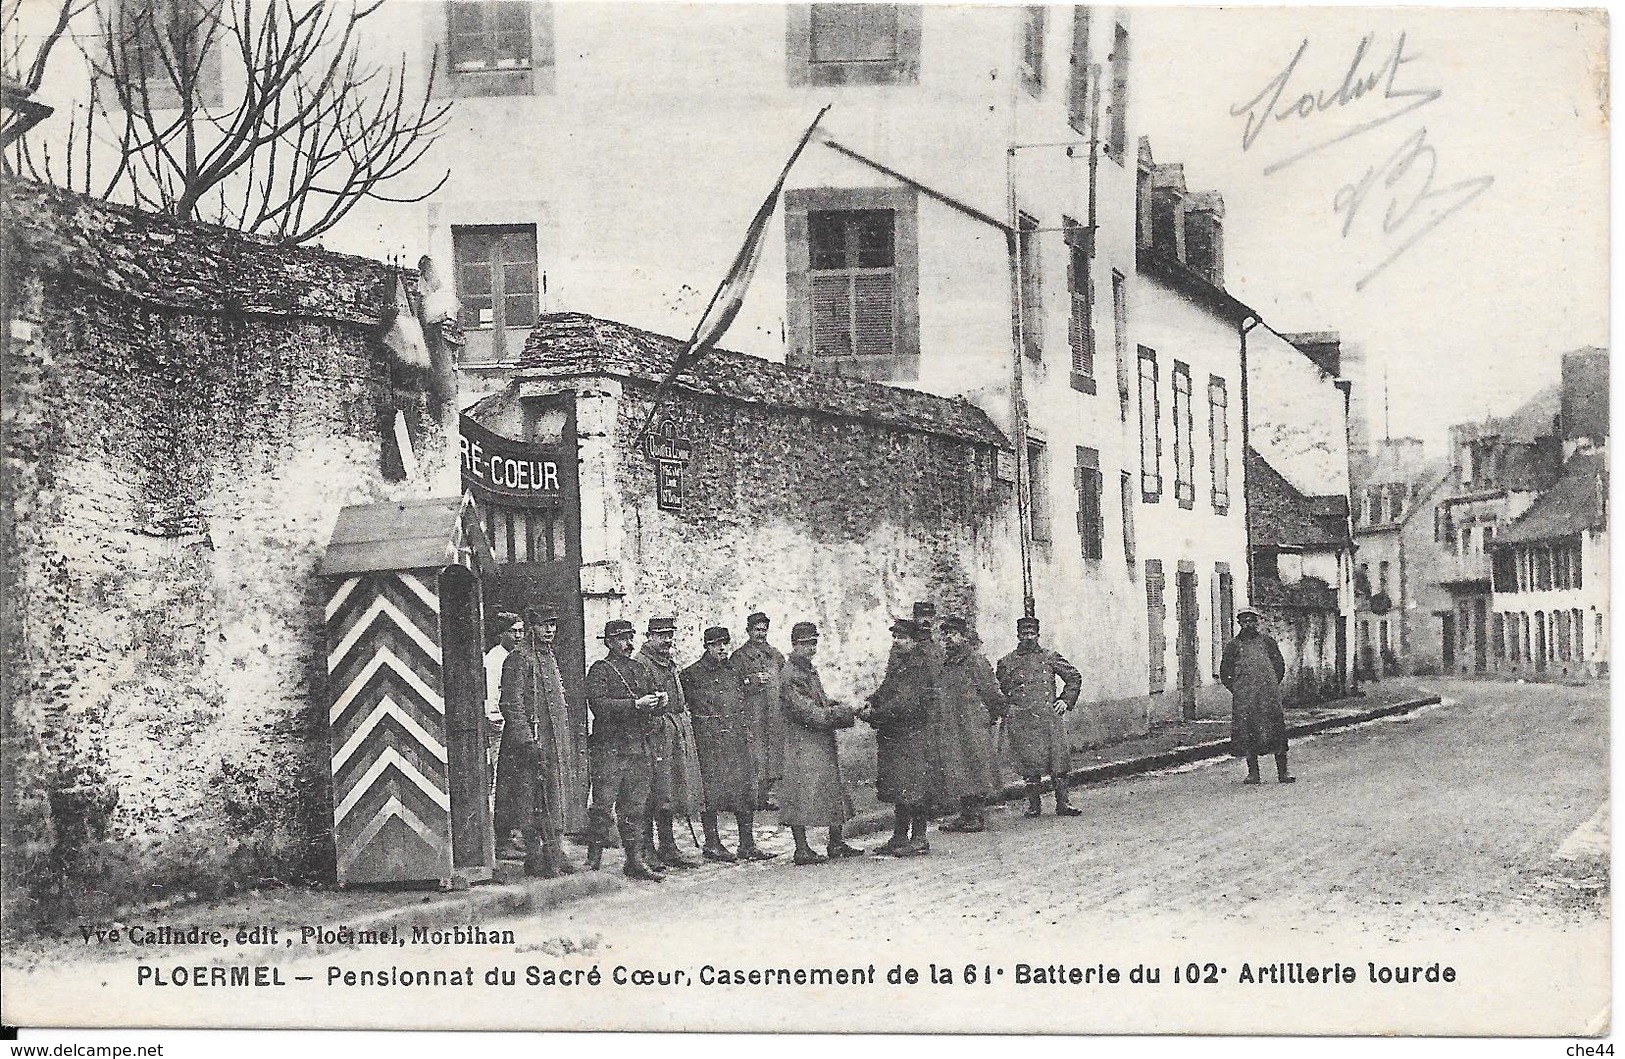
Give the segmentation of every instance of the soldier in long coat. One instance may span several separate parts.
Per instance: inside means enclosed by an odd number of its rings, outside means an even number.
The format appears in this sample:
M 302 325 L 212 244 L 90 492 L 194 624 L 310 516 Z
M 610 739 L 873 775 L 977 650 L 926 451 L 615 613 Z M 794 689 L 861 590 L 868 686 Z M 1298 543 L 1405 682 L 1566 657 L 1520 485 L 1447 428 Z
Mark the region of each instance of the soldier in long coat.
M 893 645 L 884 680 L 857 715 L 875 727 L 877 734 L 877 798 L 894 806 L 894 835 L 874 852 L 897 856 L 922 855 L 930 851 L 925 836 L 930 779 L 927 745 L 928 720 L 936 714 L 938 690 L 933 666 L 923 646 L 924 638 L 917 623 L 910 619 L 897 619 L 892 626 Z
M 763 810 L 778 809 L 772 798 L 773 787 L 784 775 L 786 728 L 781 709 L 779 680 L 786 658 L 766 640 L 771 624 L 766 613 L 751 613 L 746 622 L 747 641 L 734 651 L 731 661 L 742 678 L 757 757 L 758 802 L 756 808 Z
M 648 818 L 645 824 L 645 858 L 664 866 L 679 869 L 694 867 L 699 863 L 683 856 L 676 846 L 673 825 L 676 814 L 691 817 L 704 809 L 702 780 L 690 718 L 678 668 L 672 652 L 676 628 L 675 618 L 655 617 L 649 621 L 645 640 L 636 658 L 649 669 L 656 688 L 664 697 L 651 739 L 653 777 Z
M 681 679 L 689 710 L 704 792 L 704 807 L 701 816 L 706 841 L 701 854 L 708 860 L 730 863 L 740 860 L 766 860 L 775 856 L 756 845 L 752 819 L 758 799 L 756 749 L 754 745 L 754 725 L 749 723 L 741 676 L 728 659 L 731 636 L 727 627 L 708 627 L 704 634 L 704 652 L 698 661 L 682 671 Z M 739 833 L 737 854 L 724 846 L 717 826 L 720 812 L 734 813 Z
M 812 622 L 797 622 L 791 633 L 792 651 L 779 680 L 782 712 L 785 722 L 785 772 L 781 789 L 780 822 L 790 826 L 795 843 L 795 864 L 816 864 L 831 859 L 862 855 L 862 850 L 843 841 L 842 826 L 854 816 L 854 807 L 841 772 L 836 731 L 853 726 L 855 710 L 829 699 L 813 662 L 819 640 L 817 628 Z M 808 844 L 807 827 L 828 828 L 827 855 L 818 853 Z
M 992 725 L 1008 713 L 1010 704 L 999 685 L 987 659 L 975 649 L 968 623 L 952 616 L 943 622 L 944 658 L 940 675 L 942 769 L 934 801 L 960 805 L 960 816 L 941 825 L 945 831 L 978 832 L 985 830 L 984 806 L 1001 792 L 997 758 L 992 736 Z
M 945 800 L 942 795 L 946 786 L 945 771 L 951 751 L 946 745 L 949 738 L 947 723 L 939 696 L 933 700 L 925 731 L 925 751 L 928 774 L 926 810 L 929 816 L 940 816 L 958 807 L 957 800 Z M 913 619 L 919 631 L 919 652 L 931 670 L 933 682 L 939 684 L 945 655 L 943 646 L 933 638 L 933 625 L 937 616 L 936 606 L 927 600 L 913 603 Z
M 1010 748 L 1016 769 L 1026 781 L 1028 806 L 1025 815 L 1034 816 L 1041 814 L 1041 781 L 1046 773 L 1053 778 L 1057 816 L 1078 816 L 1081 812 L 1069 805 L 1070 740 L 1063 718 L 1075 705 L 1081 690 L 1081 675 L 1063 656 L 1040 645 L 1040 623 L 1037 617 L 1027 616 L 1017 619 L 1017 648 L 999 661 L 996 675 L 1002 691 L 1012 701 L 1007 723 Z M 1055 683 L 1058 678 L 1063 686 L 1057 695 Z
M 1220 680 L 1233 695 L 1232 754 L 1245 757 L 1248 770 L 1245 784 L 1260 784 L 1259 754 L 1274 754 L 1279 783 L 1297 782 L 1288 772 L 1288 748 L 1280 685 L 1285 673 L 1284 659 L 1275 640 L 1260 630 L 1260 618 L 1256 611 L 1244 610 L 1236 615 L 1242 630 L 1226 645 L 1221 659 Z
M 504 720 L 502 742 L 498 762 L 498 819 L 506 822 L 500 834 L 509 840 L 507 853 L 522 855 L 529 873 L 551 876 L 576 870 L 564 857 L 560 837 L 565 832 L 580 829 L 585 822 L 572 794 L 580 784 L 578 755 L 553 646 L 558 620 L 557 608 L 537 605 L 524 611 L 524 637 L 519 647 L 507 655 L 502 668 L 500 704 Z M 515 847 L 509 836 L 512 828 L 520 831 L 522 846 Z
M 663 882 L 662 874 L 642 858 L 643 821 L 653 784 L 650 739 L 661 700 L 648 667 L 631 657 L 634 628 L 630 622 L 618 619 L 607 622 L 603 636 L 608 654 L 588 668 L 585 690 L 593 724 L 589 742 L 592 760 L 587 867 L 598 869 L 603 848 L 615 842 L 611 832 L 618 814 L 620 839 L 625 858 L 624 873 L 631 878 Z

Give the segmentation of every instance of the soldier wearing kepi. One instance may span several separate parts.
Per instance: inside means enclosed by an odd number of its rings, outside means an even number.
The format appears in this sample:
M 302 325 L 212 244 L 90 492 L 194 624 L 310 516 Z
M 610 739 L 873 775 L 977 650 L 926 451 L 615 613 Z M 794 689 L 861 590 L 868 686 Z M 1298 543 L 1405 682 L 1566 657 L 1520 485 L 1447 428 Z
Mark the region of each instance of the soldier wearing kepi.
M 685 858 L 676 847 L 673 824 L 677 813 L 689 818 L 703 810 L 703 789 L 692 727 L 679 672 L 673 653 L 676 624 L 675 618 L 658 617 L 649 619 L 645 641 L 636 658 L 650 670 L 656 690 L 663 696 L 651 741 L 653 775 L 648 818 L 645 823 L 645 858 L 666 868 L 686 869 L 697 866 L 698 862 Z M 658 846 L 654 840 L 658 829 Z
M 642 857 L 643 817 L 650 797 L 652 766 L 649 742 L 660 700 L 649 669 L 632 658 L 633 624 L 623 620 L 607 621 L 603 636 L 608 654 L 588 668 L 586 683 L 588 705 L 592 715 L 591 750 L 591 796 L 587 866 L 598 869 L 603 848 L 614 841 L 610 831 L 618 813 L 620 838 L 625 858 L 624 873 L 632 878 L 659 882 L 664 877 Z
M 933 699 L 933 709 L 925 725 L 924 740 L 928 780 L 926 809 L 928 816 L 940 816 L 957 808 L 957 801 L 943 800 L 941 795 L 946 786 L 945 775 L 949 753 L 946 743 L 948 736 L 946 719 L 941 714 L 941 700 Z M 931 671 L 933 682 L 939 684 L 944 657 L 943 647 L 933 637 L 933 625 L 937 616 L 936 606 L 927 600 L 913 603 L 912 618 L 918 629 L 920 655 Z
M 841 829 L 855 812 L 840 769 L 836 731 L 853 725 L 854 711 L 828 698 L 813 662 L 819 640 L 817 627 L 811 622 L 797 622 L 791 631 L 792 653 L 783 670 L 780 689 L 785 728 L 785 773 L 782 787 L 780 821 L 790 827 L 795 844 L 794 864 L 805 865 L 860 855 L 863 851 L 844 842 Z M 828 828 L 826 854 L 818 854 L 807 841 L 808 827 Z
M 1070 740 L 1063 718 L 1075 705 L 1081 690 L 1081 674 L 1059 654 L 1040 645 L 1040 623 L 1037 617 L 1027 616 L 1016 619 L 1018 647 L 999 661 L 996 675 L 1002 691 L 1012 702 L 1007 726 L 1011 751 L 1017 770 L 1025 778 L 1028 805 L 1025 815 L 1032 817 L 1041 814 L 1041 780 L 1046 773 L 1053 778 L 1057 816 L 1078 816 L 1081 812 L 1069 805 Z M 1058 696 L 1054 684 L 1058 678 L 1063 686 Z
M 1284 659 L 1275 640 L 1260 630 L 1260 616 L 1256 611 L 1245 609 L 1236 615 L 1242 630 L 1223 649 L 1219 679 L 1233 695 L 1232 736 L 1232 753 L 1246 758 L 1248 773 L 1243 784 L 1260 784 L 1259 754 L 1271 754 L 1275 757 L 1278 782 L 1285 784 L 1297 782 L 1288 772 L 1287 738 L 1280 686 L 1285 673 Z
M 502 669 L 500 702 L 504 723 L 498 773 L 499 819 L 520 831 L 527 873 L 551 876 L 576 871 L 563 854 L 561 835 L 581 828 L 583 821 L 572 794 L 579 785 L 577 750 L 566 704 L 564 689 L 552 647 L 558 623 L 558 610 L 549 604 L 526 608 L 523 619 L 524 635 L 518 647 L 507 655 Z M 522 851 L 510 847 L 509 854 Z
M 930 852 L 925 836 L 929 790 L 929 771 L 926 740 L 928 720 L 936 715 L 938 691 L 921 629 L 912 619 L 897 619 L 892 626 L 893 643 L 885 678 L 857 715 L 875 727 L 877 734 L 877 798 L 894 806 L 894 834 L 890 840 L 875 850 L 878 855 L 915 856 Z
M 951 616 L 941 623 L 945 653 L 940 676 L 942 769 L 934 801 L 960 806 L 959 816 L 940 825 L 943 831 L 975 833 L 985 830 L 984 806 L 1001 791 L 996 753 L 990 727 L 1009 712 L 1009 701 L 1002 691 L 986 658 L 975 647 L 975 639 L 966 621 Z
M 689 710 L 704 792 L 704 807 L 701 816 L 706 841 L 702 853 L 706 860 L 730 863 L 740 860 L 766 860 L 776 856 L 757 847 L 752 823 L 758 795 L 756 753 L 741 677 L 728 658 L 731 636 L 725 627 L 712 627 L 704 630 L 704 652 L 698 661 L 682 671 L 681 679 Z M 739 836 L 737 854 L 724 846 L 718 828 L 718 814 L 724 812 L 735 814 Z
M 778 809 L 772 798 L 772 788 L 784 774 L 786 728 L 780 705 L 780 677 L 786 658 L 766 640 L 771 622 L 766 614 L 757 611 L 746 619 L 747 642 L 734 651 L 731 660 L 742 679 L 757 758 L 758 810 Z

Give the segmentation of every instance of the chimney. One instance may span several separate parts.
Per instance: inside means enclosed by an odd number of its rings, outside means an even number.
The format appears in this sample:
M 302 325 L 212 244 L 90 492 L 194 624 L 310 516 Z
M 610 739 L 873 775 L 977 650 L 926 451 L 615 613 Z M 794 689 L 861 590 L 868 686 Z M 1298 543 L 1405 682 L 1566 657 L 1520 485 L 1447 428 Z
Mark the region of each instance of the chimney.
M 1223 288 L 1223 223 L 1224 209 L 1222 197 L 1216 190 L 1190 194 L 1185 206 L 1185 259 L 1191 269 L 1201 275 L 1216 287 Z
M 1341 364 L 1341 344 L 1340 333 L 1336 331 L 1324 331 L 1286 334 L 1284 337 L 1322 370 L 1333 377 L 1342 377 Z
M 1150 181 L 1150 245 L 1154 251 L 1182 262 L 1186 261 L 1185 226 L 1186 191 L 1182 163 L 1154 165 Z
M 1607 438 L 1609 431 L 1609 378 L 1608 351 L 1594 347 L 1588 347 L 1563 354 L 1561 370 L 1561 433 L 1566 442 L 1587 438 L 1595 442 Z

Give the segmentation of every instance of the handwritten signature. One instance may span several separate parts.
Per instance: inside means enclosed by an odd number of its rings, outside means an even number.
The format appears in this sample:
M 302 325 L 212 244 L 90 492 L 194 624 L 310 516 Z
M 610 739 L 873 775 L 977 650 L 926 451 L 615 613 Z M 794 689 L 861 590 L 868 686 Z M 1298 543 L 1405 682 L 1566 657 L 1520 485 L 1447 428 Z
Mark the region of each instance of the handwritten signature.
M 1332 89 L 1304 90 L 1293 83 L 1311 42 L 1305 37 L 1284 67 L 1252 98 L 1229 109 L 1232 117 L 1246 117 L 1242 135 L 1242 151 L 1253 151 L 1267 128 L 1288 123 L 1311 127 L 1319 115 L 1338 110 L 1362 116 L 1360 121 L 1271 161 L 1262 172 L 1268 177 L 1333 146 L 1366 135 L 1440 99 L 1443 89 L 1414 83 L 1419 56 L 1407 50 L 1407 36 L 1403 31 L 1385 57 L 1372 68 L 1365 68 L 1374 53 L 1375 34 L 1366 34 L 1356 45 L 1340 81 Z M 1412 246 L 1494 185 L 1493 176 L 1479 176 L 1435 187 L 1439 158 L 1422 125 L 1379 165 L 1367 168 L 1362 176 L 1342 185 L 1333 196 L 1333 211 L 1342 217 L 1342 234 L 1346 239 L 1372 198 L 1387 198 L 1381 221 L 1381 234 L 1390 240 L 1393 249 L 1355 284 L 1361 290 Z M 1375 114 L 1371 100 L 1389 104 Z

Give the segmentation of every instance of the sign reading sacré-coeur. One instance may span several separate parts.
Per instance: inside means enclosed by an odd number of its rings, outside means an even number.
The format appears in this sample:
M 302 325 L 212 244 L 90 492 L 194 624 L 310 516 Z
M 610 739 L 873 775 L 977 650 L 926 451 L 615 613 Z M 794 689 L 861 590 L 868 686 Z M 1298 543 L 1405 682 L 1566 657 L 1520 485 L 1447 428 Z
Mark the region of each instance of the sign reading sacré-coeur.
M 559 453 L 547 447 L 500 436 L 464 414 L 461 418 L 460 455 L 464 485 L 477 495 L 517 504 L 552 504 L 561 499 L 564 486 Z

